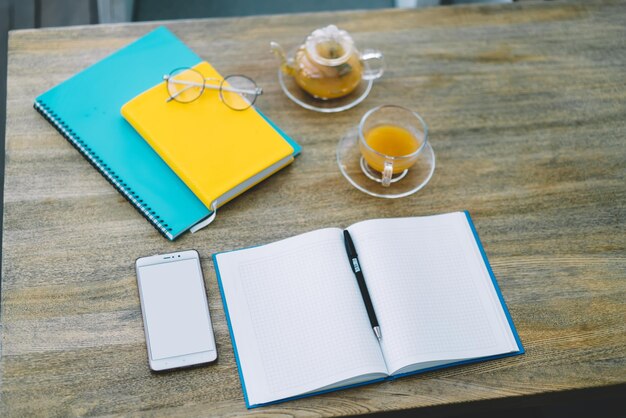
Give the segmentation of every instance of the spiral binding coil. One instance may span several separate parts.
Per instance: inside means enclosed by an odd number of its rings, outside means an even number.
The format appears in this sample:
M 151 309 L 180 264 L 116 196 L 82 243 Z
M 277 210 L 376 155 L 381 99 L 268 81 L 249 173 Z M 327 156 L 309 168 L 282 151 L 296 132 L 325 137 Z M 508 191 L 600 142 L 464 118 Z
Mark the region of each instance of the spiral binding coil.
M 160 218 L 152 208 L 146 205 L 132 189 L 117 175 L 110 168 L 103 160 L 99 158 L 87 144 L 64 122 L 59 117 L 51 108 L 41 101 L 34 102 L 34 108 L 60 132 L 87 160 L 96 169 L 149 221 L 158 231 L 168 239 L 173 240 L 172 228 Z

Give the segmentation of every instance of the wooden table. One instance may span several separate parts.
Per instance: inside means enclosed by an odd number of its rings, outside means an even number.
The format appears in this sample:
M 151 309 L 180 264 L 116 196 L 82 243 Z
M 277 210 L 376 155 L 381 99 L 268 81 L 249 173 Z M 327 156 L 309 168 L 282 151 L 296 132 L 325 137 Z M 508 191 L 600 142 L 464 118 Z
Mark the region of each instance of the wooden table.
M 31 106 L 39 94 L 154 28 L 156 24 L 130 24 L 19 31 L 10 35 L 2 280 L 2 416 L 148 414 L 171 416 L 230 415 L 265 412 L 310 416 L 342 415 L 433 406 L 624 384 L 626 380 L 626 42 L 626 5 L 625 1 L 550 3 L 270 16 L 166 22 L 167 26 L 198 53 L 223 72 L 250 74 L 266 91 L 257 105 L 304 148 L 295 163 L 225 206 L 212 226 L 168 243 Z M 425 215 L 464 209 L 471 213 L 527 353 L 521 356 L 463 366 L 290 402 L 256 410 L 246 411 L 210 253 L 265 243 L 325 226 L 344 226 L 366 218 Z M 136 257 L 190 248 L 200 251 L 220 357 L 216 365 L 158 375 L 149 372 L 133 262 Z M 334 151 L 340 136 L 355 124 L 366 110 L 382 103 L 395 103 L 419 110 L 429 125 L 438 164 L 433 178 L 421 192 L 399 200 L 377 199 L 355 189 L 339 174 Z M 340 114 L 321 114 L 302 109 L 283 96 L 276 79 L 276 61 L 268 49 L 270 40 L 294 46 L 312 29 L 333 22 L 352 33 L 358 45 L 379 48 L 385 53 L 389 69 L 364 103 Z

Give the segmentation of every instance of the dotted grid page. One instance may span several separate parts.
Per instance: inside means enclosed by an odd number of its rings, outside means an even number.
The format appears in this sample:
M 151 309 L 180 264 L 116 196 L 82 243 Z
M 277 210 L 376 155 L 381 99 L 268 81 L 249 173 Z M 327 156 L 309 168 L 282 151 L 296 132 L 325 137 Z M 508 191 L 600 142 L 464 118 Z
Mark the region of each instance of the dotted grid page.
M 446 362 L 516 351 L 517 347 L 504 313 L 468 224 L 464 213 L 460 212 L 427 217 L 384 219 L 361 222 L 350 227 L 361 264 L 381 328 L 383 351 L 390 373 L 411 371 L 421 368 L 418 363 Z
M 293 396 L 331 386 L 340 382 L 344 384 L 385 376 L 387 371 L 380 347 L 372 331 L 356 281 L 350 270 L 341 229 L 322 229 L 263 246 L 218 255 L 217 259 L 241 367 L 250 404 L 262 403 Z

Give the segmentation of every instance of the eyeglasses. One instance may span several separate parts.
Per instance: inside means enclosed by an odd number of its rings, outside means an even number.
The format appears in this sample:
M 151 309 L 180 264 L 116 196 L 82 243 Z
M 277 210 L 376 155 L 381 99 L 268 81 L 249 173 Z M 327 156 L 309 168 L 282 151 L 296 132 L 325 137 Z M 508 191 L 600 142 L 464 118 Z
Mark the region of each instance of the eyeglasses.
M 206 78 L 198 71 L 192 68 L 185 67 L 175 69 L 169 74 L 162 76 L 166 82 L 169 95 L 167 102 L 174 100 L 181 103 L 189 103 L 199 98 L 206 89 L 219 90 L 219 96 L 222 102 L 230 108 L 234 110 L 245 110 L 252 106 L 262 91 L 251 78 L 241 75 L 230 75 L 222 79 L 212 78 Z

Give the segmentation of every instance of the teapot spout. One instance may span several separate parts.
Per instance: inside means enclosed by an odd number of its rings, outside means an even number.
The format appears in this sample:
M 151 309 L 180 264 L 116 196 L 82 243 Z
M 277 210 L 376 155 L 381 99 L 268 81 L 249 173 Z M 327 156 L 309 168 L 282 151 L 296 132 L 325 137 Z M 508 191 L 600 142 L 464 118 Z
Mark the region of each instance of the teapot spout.
M 293 76 L 295 71 L 294 65 L 291 61 L 287 59 L 284 49 L 277 42 L 271 41 L 270 44 L 271 51 L 280 59 L 281 63 L 281 69 L 286 75 Z

